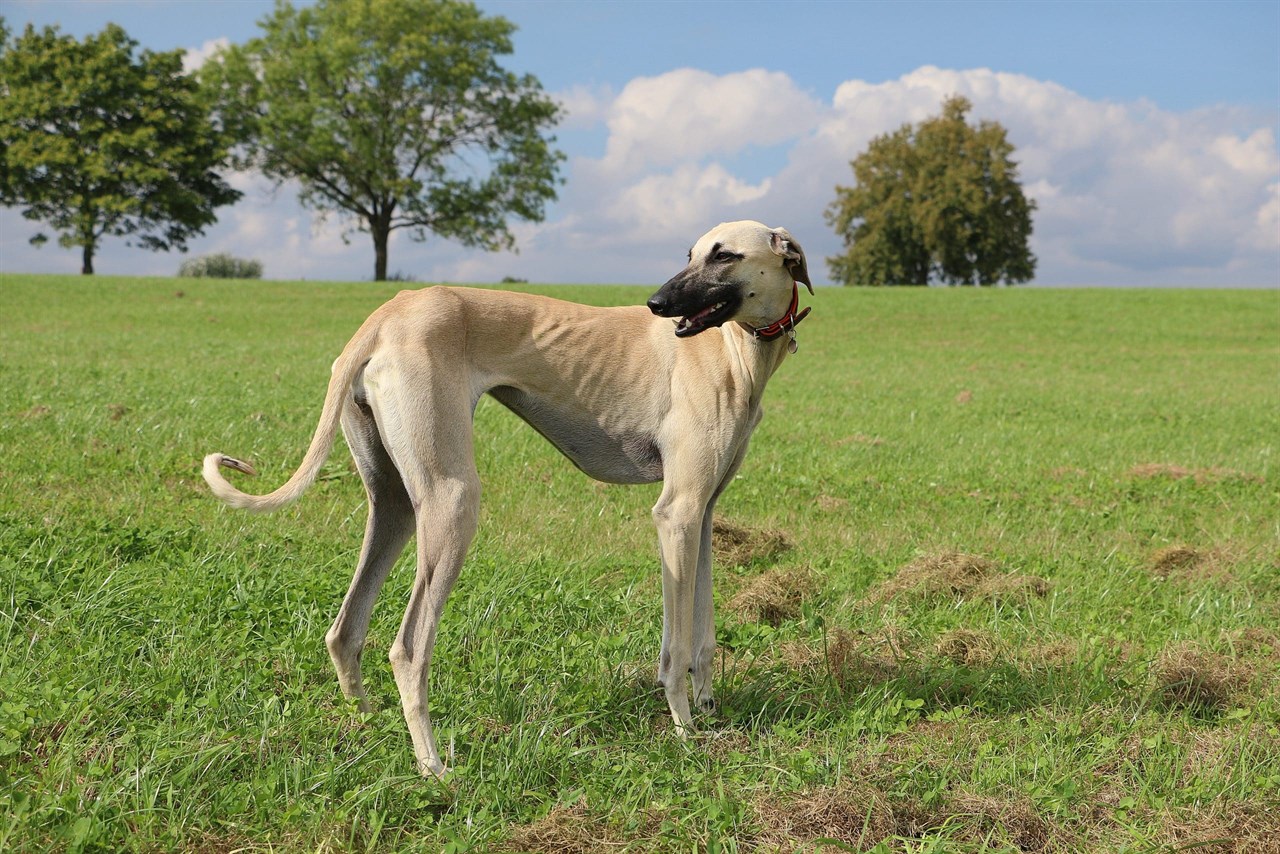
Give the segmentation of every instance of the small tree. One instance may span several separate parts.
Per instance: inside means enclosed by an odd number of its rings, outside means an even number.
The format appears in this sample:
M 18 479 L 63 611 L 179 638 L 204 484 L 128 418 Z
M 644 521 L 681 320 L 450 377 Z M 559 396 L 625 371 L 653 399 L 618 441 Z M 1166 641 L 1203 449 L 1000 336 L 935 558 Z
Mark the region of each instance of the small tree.
M 81 42 L 49 26 L 39 31 L 30 25 L 12 41 L 6 35 L 0 49 L 0 204 L 24 207 L 25 218 L 46 223 L 60 233 L 59 242 L 64 247 L 82 246 L 82 274 L 93 274 L 93 256 L 103 236 L 123 236 L 148 249 L 185 249 L 187 240 L 215 222 L 214 209 L 241 197 L 213 171 L 225 165 L 229 144 L 212 126 L 197 83 L 182 72 L 182 51 L 133 54 L 137 45 L 115 24 Z M 43 243 L 45 235 L 36 235 L 32 243 Z
M 1024 196 L 1003 126 L 983 120 L 975 129 L 964 120 L 972 103 L 955 95 L 943 102 L 941 115 L 873 139 L 868 148 L 852 162 L 856 185 L 836 188 L 836 198 L 826 211 L 827 220 L 844 240 L 845 252 L 827 259 L 833 278 L 846 284 L 890 285 L 899 284 L 925 285 L 935 281 L 955 285 L 987 285 L 1024 282 L 1033 278 L 1036 261 L 1028 246 L 1035 203 Z
M 559 119 L 559 109 L 532 76 L 518 77 L 500 67 L 496 58 L 511 53 L 513 25 L 502 17 L 486 17 L 470 3 L 457 0 L 323 0 L 300 10 L 282 1 L 263 23 L 263 36 L 227 50 L 203 67 L 204 80 L 218 95 L 222 120 L 244 141 L 244 160 L 278 182 L 299 180 L 303 204 L 353 218 L 356 229 L 371 234 L 375 250 L 375 280 L 385 280 L 390 232 L 401 228 L 420 241 L 432 233 L 491 250 L 514 247 L 507 217 L 541 221 L 546 203 L 554 199 L 560 155 L 542 133 Z

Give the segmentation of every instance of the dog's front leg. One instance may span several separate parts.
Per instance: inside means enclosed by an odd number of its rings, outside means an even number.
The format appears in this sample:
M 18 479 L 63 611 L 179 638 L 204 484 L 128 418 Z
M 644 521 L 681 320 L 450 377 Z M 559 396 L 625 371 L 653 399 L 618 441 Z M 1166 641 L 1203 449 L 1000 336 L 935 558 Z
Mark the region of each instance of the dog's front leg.
M 652 513 L 658 530 L 663 575 L 664 645 L 660 655 L 658 678 L 664 689 L 677 733 L 684 737 L 692 731 L 689 697 L 688 676 L 693 666 L 695 586 L 706 502 L 693 496 L 681 495 L 669 480 Z
M 716 703 L 713 696 L 712 683 L 716 645 L 712 573 L 713 555 L 712 541 L 714 512 L 718 498 L 733 480 L 748 451 L 748 440 L 744 440 L 740 445 L 720 484 L 706 505 L 702 522 L 696 576 L 694 602 L 692 681 L 694 702 L 701 711 L 715 711 Z M 763 413 L 757 408 L 751 420 L 751 429 L 758 425 Z
M 716 646 L 712 570 L 712 534 L 715 499 L 706 506 L 701 526 L 694 595 L 692 662 L 692 683 L 694 704 L 700 710 L 709 712 L 716 708 L 712 688 L 712 681 Z

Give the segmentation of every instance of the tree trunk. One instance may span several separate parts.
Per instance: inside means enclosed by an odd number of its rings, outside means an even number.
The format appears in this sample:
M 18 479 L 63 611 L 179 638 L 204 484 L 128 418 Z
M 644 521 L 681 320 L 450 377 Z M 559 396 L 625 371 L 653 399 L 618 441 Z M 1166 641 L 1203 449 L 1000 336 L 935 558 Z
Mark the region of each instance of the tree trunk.
M 369 223 L 375 249 L 375 273 L 374 280 L 378 282 L 386 281 L 387 277 L 388 244 L 390 231 L 389 222 L 381 221 L 381 218 L 374 218 Z
M 92 242 L 86 242 L 83 246 L 81 275 L 94 275 L 93 265 L 94 245 Z

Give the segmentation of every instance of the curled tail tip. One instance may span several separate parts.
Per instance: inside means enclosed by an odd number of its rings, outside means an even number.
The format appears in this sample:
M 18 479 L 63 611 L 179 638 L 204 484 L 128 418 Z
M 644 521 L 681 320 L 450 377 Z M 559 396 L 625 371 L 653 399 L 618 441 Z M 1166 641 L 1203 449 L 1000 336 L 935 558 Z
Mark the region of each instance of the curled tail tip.
M 203 464 L 203 470 L 207 480 L 224 480 L 218 468 L 224 467 L 250 475 L 257 475 L 256 469 L 250 463 L 219 453 L 212 453 L 204 457 Z
M 244 461 L 218 453 L 206 455 L 203 461 L 202 475 L 215 497 L 234 508 L 258 512 L 270 512 L 293 502 L 311 481 L 297 478 L 274 492 L 266 495 L 255 495 L 243 492 L 227 480 L 221 469 L 225 468 L 251 475 L 258 474 L 253 466 Z
M 246 462 L 218 453 L 206 455 L 203 461 L 203 477 L 216 497 L 234 507 L 247 507 L 253 504 L 252 497 L 243 493 L 227 481 L 219 468 L 223 467 L 249 474 L 256 474 L 254 468 Z
M 214 454 L 209 456 L 216 458 L 217 465 L 235 470 L 253 476 L 258 474 L 250 463 L 221 454 Z

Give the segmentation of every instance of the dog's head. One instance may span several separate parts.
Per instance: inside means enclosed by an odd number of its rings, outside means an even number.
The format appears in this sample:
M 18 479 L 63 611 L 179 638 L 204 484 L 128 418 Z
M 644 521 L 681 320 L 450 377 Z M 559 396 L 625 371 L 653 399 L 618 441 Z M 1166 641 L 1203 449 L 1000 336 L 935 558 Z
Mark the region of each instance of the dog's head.
M 768 325 L 784 315 L 791 303 L 794 282 L 804 283 L 812 291 L 803 250 L 785 229 L 768 227 L 752 220 L 721 224 L 700 238 L 690 251 L 688 265 L 659 289 L 646 303 L 651 311 L 660 317 L 681 318 L 675 328 L 676 337 L 689 337 L 731 321 L 739 321 L 757 328 Z

